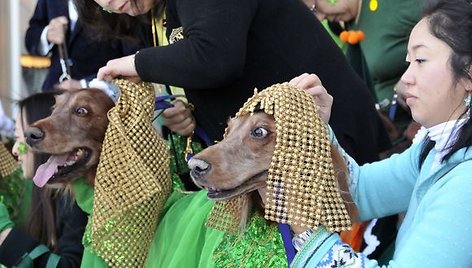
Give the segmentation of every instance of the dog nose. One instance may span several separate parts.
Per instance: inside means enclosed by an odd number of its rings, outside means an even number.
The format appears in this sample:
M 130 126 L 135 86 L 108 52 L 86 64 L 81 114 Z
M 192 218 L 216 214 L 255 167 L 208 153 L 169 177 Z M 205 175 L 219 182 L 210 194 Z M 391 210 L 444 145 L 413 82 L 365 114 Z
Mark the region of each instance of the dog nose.
M 40 128 L 34 127 L 29 127 L 25 132 L 26 142 L 31 146 L 32 146 L 40 141 L 44 139 L 45 134 Z
M 201 159 L 191 158 L 188 163 L 188 165 L 191 170 L 190 174 L 192 178 L 196 180 L 204 178 L 207 173 L 211 170 L 211 164 Z

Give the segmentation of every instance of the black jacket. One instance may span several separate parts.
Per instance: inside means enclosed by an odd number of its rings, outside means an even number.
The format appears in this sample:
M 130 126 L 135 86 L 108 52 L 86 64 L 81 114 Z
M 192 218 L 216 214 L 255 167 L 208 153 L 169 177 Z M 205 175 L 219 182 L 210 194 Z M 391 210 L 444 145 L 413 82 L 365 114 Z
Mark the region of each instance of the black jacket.
M 78 207 L 77 203 L 68 197 L 65 196 L 55 199 L 56 208 L 57 244 L 58 251 L 53 253 L 61 257 L 57 267 L 71 268 L 76 267 L 80 267 L 83 251 L 82 239 L 88 219 L 88 215 Z M 30 252 L 40 244 L 27 233 L 18 228 L 13 228 L 0 247 L 0 263 L 8 267 L 10 267 L 18 263 L 24 255 Z M 46 253 L 34 260 L 34 267 L 45 267 L 49 258 L 50 253 Z
M 74 31 L 68 31 L 66 35 L 68 55 L 72 64 L 71 69 L 71 78 L 78 80 L 85 78 L 90 79 L 96 76 L 99 68 L 105 66 L 108 60 L 134 54 L 141 46 L 137 44 L 126 44 L 117 40 L 109 40 L 105 42 L 99 42 L 93 38 L 93 34 L 89 29 L 85 29 L 78 19 Z M 29 22 L 29 27 L 25 36 L 25 45 L 29 53 L 33 55 L 40 55 L 39 47 L 40 43 L 40 37 L 43 30 L 49 23 L 51 19 L 61 16 L 68 17 L 68 0 L 38 0 L 34 13 Z M 48 73 L 42 86 L 43 91 L 52 89 L 54 84 L 58 83 L 62 72 L 59 59 L 59 52 L 57 46 L 52 47 L 51 61 L 51 65 Z
M 374 99 L 365 84 L 351 68 L 343 54 L 316 18 L 300 0 L 167 0 L 167 35 L 182 25 L 184 38 L 169 46 L 143 49 L 136 55 L 135 64 L 140 77 L 144 80 L 184 87 L 188 100 L 194 104 L 197 122 L 205 129 L 211 139 L 221 140 L 227 119 L 234 114 L 253 93 L 254 88 L 261 90 L 273 84 L 288 81 L 292 78 L 305 72 L 317 74 L 325 87 L 334 98 L 330 123 L 343 147 L 360 163 L 377 160 L 379 152 L 389 141 L 374 107 Z

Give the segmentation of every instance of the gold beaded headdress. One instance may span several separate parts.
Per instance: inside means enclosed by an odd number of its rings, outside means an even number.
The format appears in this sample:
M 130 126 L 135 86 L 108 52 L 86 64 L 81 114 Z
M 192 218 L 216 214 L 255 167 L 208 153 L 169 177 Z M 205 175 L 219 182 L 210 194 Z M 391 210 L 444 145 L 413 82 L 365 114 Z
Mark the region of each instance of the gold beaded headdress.
M 160 137 L 151 124 L 154 109 L 154 92 L 150 83 L 133 83 L 126 80 L 115 80 L 114 82 L 120 89 L 120 97 L 114 108 L 108 112 L 109 124 L 105 137 L 95 180 L 92 229 L 92 248 L 111 267 L 144 267 L 148 251 L 154 234 L 160 211 L 171 192 L 171 181 L 169 171 L 169 156 L 165 141 Z
M 0 145 L 0 178 L 2 178 L 6 177 L 10 175 L 17 169 L 18 169 L 18 165 L 15 159 L 10 152 L 6 149 L 5 145 L 1 144 L 3 145 Z
M 236 114 L 236 118 L 252 113 L 259 109 L 274 117 L 277 134 L 275 147 L 266 182 L 265 218 L 272 221 L 311 228 L 317 228 L 320 224 L 325 226 L 328 230 L 337 232 L 350 229 L 351 221 L 345 205 L 339 192 L 331 156 L 329 132 L 326 126 L 319 117 L 311 96 L 304 91 L 285 83 L 274 85 L 252 96 Z M 232 200 L 216 203 L 209 217 L 207 225 L 225 231 L 235 231 L 239 224 L 237 215 L 241 212 L 241 201 L 245 197 L 239 197 Z

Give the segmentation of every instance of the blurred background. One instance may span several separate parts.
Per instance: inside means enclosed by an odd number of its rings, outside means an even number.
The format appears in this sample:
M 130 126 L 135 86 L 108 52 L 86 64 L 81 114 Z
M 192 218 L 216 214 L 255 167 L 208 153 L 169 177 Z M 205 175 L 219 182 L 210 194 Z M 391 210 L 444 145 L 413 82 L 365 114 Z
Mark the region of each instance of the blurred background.
M 23 98 L 34 92 L 39 92 L 47 71 L 49 64 L 49 59 L 46 57 L 34 57 L 27 55 L 24 43 L 24 36 L 28 26 L 28 22 L 32 15 L 36 4 L 36 0 L 0 0 L 0 99 L 5 112 L 9 116 L 15 113 L 15 101 Z

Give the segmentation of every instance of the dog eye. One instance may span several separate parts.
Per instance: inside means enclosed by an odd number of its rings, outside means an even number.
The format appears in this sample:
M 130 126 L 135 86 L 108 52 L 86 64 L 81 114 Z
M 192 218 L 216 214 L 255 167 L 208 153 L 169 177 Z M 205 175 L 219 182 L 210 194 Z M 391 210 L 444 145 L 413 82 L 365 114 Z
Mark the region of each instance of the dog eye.
M 266 129 L 262 127 L 258 127 L 254 129 L 251 132 L 251 136 L 255 137 L 256 138 L 262 138 L 266 137 L 269 133 L 270 132 Z
M 81 116 L 83 116 L 88 114 L 88 110 L 83 107 L 78 107 L 75 109 L 75 113 Z

